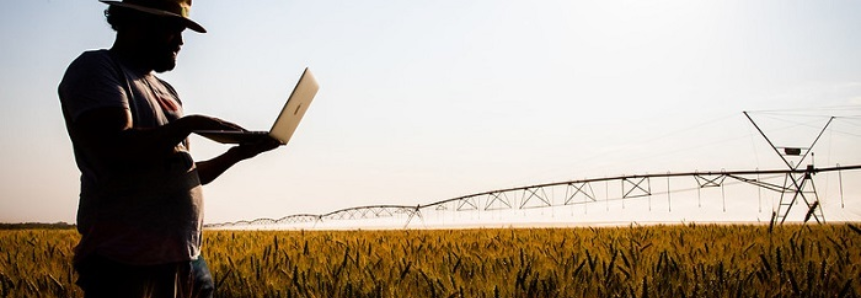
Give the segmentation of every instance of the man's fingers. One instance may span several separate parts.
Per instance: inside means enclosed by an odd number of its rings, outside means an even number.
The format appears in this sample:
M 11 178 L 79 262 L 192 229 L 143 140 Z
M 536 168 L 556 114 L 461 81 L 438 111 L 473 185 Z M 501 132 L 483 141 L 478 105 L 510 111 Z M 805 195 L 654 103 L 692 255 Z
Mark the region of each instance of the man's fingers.
M 189 115 L 191 116 L 186 116 L 189 126 L 192 131 L 197 130 L 216 130 L 243 131 L 247 131 L 239 125 L 217 118 L 208 116 L 200 115 Z
M 210 118 L 215 121 L 221 128 L 219 129 L 224 130 L 234 130 L 245 131 L 247 130 L 240 126 L 231 122 L 216 118 Z

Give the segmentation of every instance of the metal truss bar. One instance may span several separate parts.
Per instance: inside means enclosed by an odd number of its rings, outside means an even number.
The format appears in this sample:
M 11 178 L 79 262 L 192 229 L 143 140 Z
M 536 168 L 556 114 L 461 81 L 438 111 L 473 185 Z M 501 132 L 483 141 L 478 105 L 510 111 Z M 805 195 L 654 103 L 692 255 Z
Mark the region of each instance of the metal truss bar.
M 521 203 L 519 209 L 524 209 L 524 207 L 528 202 L 531 198 L 535 197 L 537 198 L 546 204 L 546 206 L 552 206 L 552 203 L 547 200 L 546 197 L 546 193 L 543 188 L 539 187 L 537 188 L 530 188 L 524 189 L 524 195 L 522 196 L 526 197 Z M 539 189 L 544 195 L 544 197 L 538 194 Z M 531 194 L 527 197 L 525 196 L 528 191 Z
M 635 182 L 631 179 L 628 178 L 622 179 L 622 188 L 623 194 L 622 199 L 646 196 L 650 196 L 651 194 L 649 177 L 639 177 L 638 176 L 639 180 Z M 625 191 L 626 182 L 631 185 L 631 188 Z M 638 190 L 642 191 L 644 193 L 636 194 L 631 194 Z M 646 186 L 648 189 L 642 187 L 641 184 L 646 181 Z
M 727 175 L 723 174 L 720 174 L 712 178 L 706 177 L 702 175 L 693 175 L 699 185 L 700 188 L 715 187 L 720 187 L 725 179 Z
M 259 219 L 252 220 L 249 224 L 263 225 L 266 224 L 275 224 L 275 220 L 270 218 L 257 218 Z
M 321 215 L 323 217 L 331 216 L 332 215 L 336 215 L 340 213 L 348 212 L 357 210 L 377 208 L 392 209 L 398 210 L 399 209 L 411 209 L 415 208 L 414 206 L 394 205 L 369 205 L 367 206 L 360 206 L 349 208 L 342 209 L 334 211 Z
M 377 217 L 386 217 L 395 216 L 386 208 L 381 208 L 373 214 Z
M 298 214 L 296 215 L 286 216 L 281 218 L 276 221 L 279 222 L 308 222 L 313 221 L 320 220 L 320 216 L 318 215 L 306 214 Z
M 424 219 L 422 214 L 420 210 L 422 207 L 420 204 L 415 207 L 407 210 L 410 214 L 403 228 L 407 228 L 411 222 L 413 218 L 417 216 L 421 219 L 422 223 L 424 223 Z
M 792 199 L 788 203 L 784 203 L 784 196 L 786 193 L 782 193 L 780 201 L 778 205 L 777 218 L 775 218 L 780 220 L 780 224 L 783 224 L 790 211 L 797 200 L 800 192 L 804 184 L 804 176 L 801 177 L 801 183 L 799 184 L 796 179 L 792 174 L 787 174 L 785 180 L 784 185 L 789 184 L 785 181 L 792 181 L 793 186 L 795 186 L 795 189 L 788 189 L 793 191 Z M 781 213 L 781 208 L 785 206 L 787 208 Z
M 468 197 L 460 200 L 460 204 L 458 206 L 456 210 L 458 211 L 469 210 L 478 210 L 479 207 L 474 203 L 474 201 L 475 197 Z M 467 204 L 471 206 L 471 208 L 466 209 L 462 208 Z
M 785 181 L 792 181 L 793 189 L 788 189 L 793 192 L 792 198 L 789 203 L 785 203 L 785 193 L 781 195 L 781 200 L 778 206 L 777 214 L 775 221 L 779 220 L 779 224 L 783 224 L 788 216 L 791 209 L 800 196 L 808 208 L 808 214 L 805 221 L 811 216 L 819 223 L 825 223 L 824 213 L 822 212 L 814 182 L 812 178 L 813 172 L 809 171 L 797 178 L 792 174 L 787 174 L 785 180 L 784 184 L 789 184 Z M 806 185 L 810 185 L 811 191 L 806 191 Z M 808 193 L 813 195 L 810 199 L 804 194 L 809 194 Z M 782 210 L 783 206 L 787 209 Z
M 594 191 L 591 186 L 591 183 L 583 182 L 585 183 L 568 183 L 566 189 L 566 201 L 563 203 L 568 206 L 574 198 L 579 194 L 582 194 L 592 201 L 597 201 L 595 198 Z M 574 189 L 574 193 L 569 196 L 567 194 L 572 187 Z M 588 186 L 589 193 L 584 189 Z
M 497 192 L 499 193 L 491 193 L 487 194 L 488 198 L 489 198 L 487 203 L 485 207 L 485 210 L 492 210 L 491 208 L 493 203 L 497 201 L 498 201 L 505 205 L 510 209 L 512 208 L 511 204 L 510 203 L 510 199 L 508 198 L 506 193 L 502 192 Z M 500 195 L 505 198 L 500 198 Z M 503 208 L 498 208 L 501 209 Z

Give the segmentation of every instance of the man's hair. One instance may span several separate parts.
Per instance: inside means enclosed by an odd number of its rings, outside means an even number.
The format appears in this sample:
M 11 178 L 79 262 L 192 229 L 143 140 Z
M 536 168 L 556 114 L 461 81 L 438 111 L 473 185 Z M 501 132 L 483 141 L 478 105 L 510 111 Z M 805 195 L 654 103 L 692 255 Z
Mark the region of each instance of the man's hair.
M 111 27 L 114 31 L 118 31 L 127 24 L 134 18 L 134 13 L 125 8 L 120 7 L 112 5 L 105 9 L 104 13 L 107 22 Z
M 104 12 L 107 22 L 113 30 L 118 31 L 130 24 L 138 23 L 152 20 L 158 18 L 145 13 L 123 7 L 111 5 Z

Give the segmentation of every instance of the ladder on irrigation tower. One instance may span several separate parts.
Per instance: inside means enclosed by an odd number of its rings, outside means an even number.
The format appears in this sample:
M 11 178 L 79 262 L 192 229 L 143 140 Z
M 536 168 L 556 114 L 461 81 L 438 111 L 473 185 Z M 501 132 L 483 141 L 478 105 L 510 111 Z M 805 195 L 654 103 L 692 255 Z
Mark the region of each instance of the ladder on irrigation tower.
M 781 197 L 779 203 L 772 219 L 772 224 L 776 223 L 783 224 L 793 205 L 797 203 L 799 196 L 807 206 L 809 211 L 805 217 L 805 223 L 811 216 L 820 224 L 825 223 L 825 219 L 816 189 L 813 178 L 816 171 L 813 165 L 809 165 L 803 170 L 798 170 L 808 155 L 813 155 L 812 149 L 818 141 L 835 117 L 830 117 L 828 121 L 809 147 L 778 147 L 770 140 L 745 110 L 744 114 L 766 141 L 789 168 L 790 170 L 786 175 L 781 192 Z M 793 165 L 787 158 L 790 156 L 801 156 L 797 163 Z

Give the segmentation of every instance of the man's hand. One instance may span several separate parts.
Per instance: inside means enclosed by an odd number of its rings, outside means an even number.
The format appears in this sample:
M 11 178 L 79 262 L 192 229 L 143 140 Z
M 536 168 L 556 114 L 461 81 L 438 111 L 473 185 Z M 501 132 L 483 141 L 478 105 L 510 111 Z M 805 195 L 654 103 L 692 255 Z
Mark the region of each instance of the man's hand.
M 225 153 L 217 157 L 210 160 L 197 163 L 198 174 L 202 184 L 207 184 L 213 181 L 229 168 L 240 161 L 254 157 L 260 153 L 269 151 L 283 144 L 270 137 L 266 137 L 257 142 L 241 144 L 231 148 Z
M 228 150 L 233 151 L 242 159 L 248 159 L 254 157 L 260 153 L 272 150 L 282 145 L 279 141 L 274 139 L 270 137 L 266 137 L 258 141 L 249 143 L 243 143 Z

